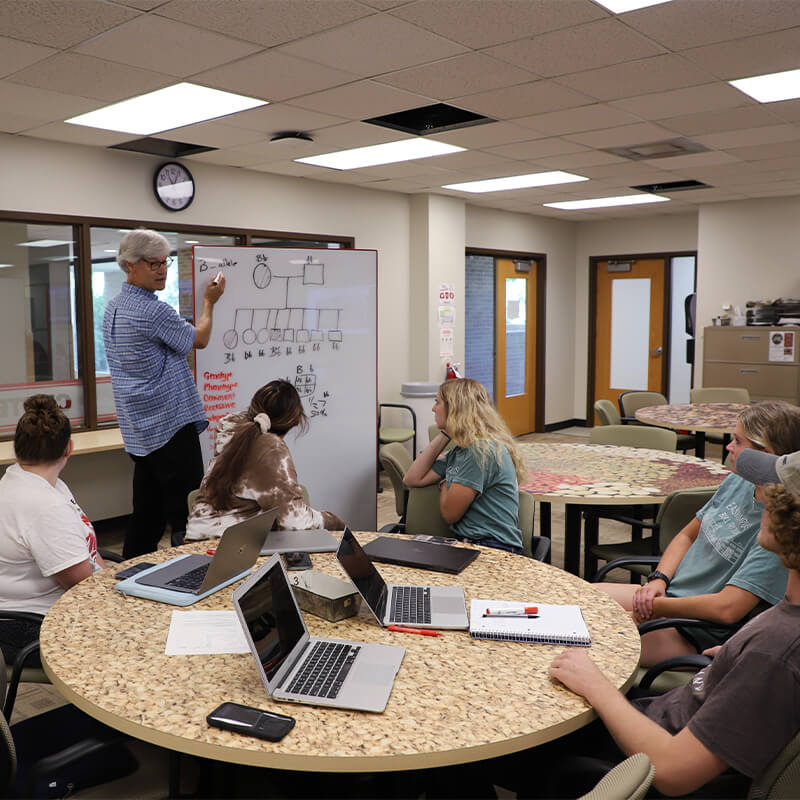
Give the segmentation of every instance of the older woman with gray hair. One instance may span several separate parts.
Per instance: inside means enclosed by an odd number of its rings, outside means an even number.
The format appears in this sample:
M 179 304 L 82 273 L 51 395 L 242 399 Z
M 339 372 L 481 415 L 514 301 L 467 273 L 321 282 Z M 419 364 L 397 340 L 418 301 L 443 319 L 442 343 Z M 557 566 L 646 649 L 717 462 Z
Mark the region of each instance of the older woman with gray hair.
M 210 281 L 205 291 L 202 310 L 194 325 L 183 320 L 171 306 L 159 300 L 154 293 L 164 289 L 171 261 L 169 241 L 156 231 L 140 228 L 127 233 L 120 242 L 118 264 L 128 277 L 120 293 L 107 304 L 103 324 L 103 333 L 118 418 L 126 450 L 134 462 L 133 493 L 133 511 L 123 550 L 125 559 L 154 551 L 167 523 L 171 526 L 173 543 L 182 543 L 188 514 L 186 499 L 189 491 L 198 487 L 204 473 L 198 435 L 209 425 L 186 359 L 190 350 L 205 348 L 210 340 L 214 305 L 224 292 L 225 278 Z

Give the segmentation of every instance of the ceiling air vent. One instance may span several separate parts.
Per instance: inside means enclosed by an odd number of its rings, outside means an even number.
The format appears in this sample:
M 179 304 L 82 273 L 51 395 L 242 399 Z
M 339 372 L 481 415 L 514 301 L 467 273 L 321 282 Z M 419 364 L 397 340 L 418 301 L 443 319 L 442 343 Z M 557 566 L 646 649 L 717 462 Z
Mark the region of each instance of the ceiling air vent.
M 603 148 L 604 151 L 620 157 L 632 160 L 639 160 L 665 158 L 679 156 L 707 151 L 709 148 L 684 137 L 680 137 L 673 139 L 621 147 Z
M 407 110 L 383 116 L 363 120 L 363 122 L 393 129 L 421 136 L 483 124 L 497 121 L 491 118 L 441 103 Z
M 131 140 L 110 146 L 109 149 L 117 149 L 137 152 L 166 157 L 175 158 L 216 150 L 218 148 L 149 137 Z
M 633 189 L 654 194 L 661 194 L 700 189 L 714 188 L 712 186 L 696 180 L 683 180 L 681 181 L 676 181 L 636 186 L 629 187 Z

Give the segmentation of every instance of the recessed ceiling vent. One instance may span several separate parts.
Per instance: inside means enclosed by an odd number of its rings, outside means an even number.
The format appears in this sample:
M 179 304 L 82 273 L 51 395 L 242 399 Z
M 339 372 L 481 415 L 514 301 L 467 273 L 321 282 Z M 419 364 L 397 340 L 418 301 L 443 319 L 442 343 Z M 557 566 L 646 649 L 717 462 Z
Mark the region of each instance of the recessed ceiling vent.
M 270 140 L 272 142 L 292 142 L 290 141 L 314 142 L 313 138 L 309 133 L 301 131 L 281 131 L 273 134 Z
M 148 137 L 132 140 L 110 146 L 109 149 L 118 149 L 174 158 L 215 150 L 219 148 Z
M 712 186 L 696 180 L 685 180 L 629 187 L 633 189 L 654 194 L 663 194 L 684 191 L 713 188 Z
M 708 147 L 683 137 L 673 139 L 623 147 L 602 148 L 604 151 L 620 157 L 636 161 L 649 159 L 667 158 L 708 151 Z
M 497 121 L 491 118 L 472 112 L 445 104 L 439 103 L 382 116 L 363 120 L 363 122 L 393 129 L 421 136 L 483 124 Z

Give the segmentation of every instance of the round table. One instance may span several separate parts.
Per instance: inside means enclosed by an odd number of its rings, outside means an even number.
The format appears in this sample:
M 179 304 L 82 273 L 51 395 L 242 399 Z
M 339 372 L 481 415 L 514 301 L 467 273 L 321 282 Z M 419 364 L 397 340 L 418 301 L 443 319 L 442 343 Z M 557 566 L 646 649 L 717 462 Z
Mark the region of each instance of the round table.
M 251 654 L 169 656 L 163 655 L 173 607 L 119 594 L 109 569 L 78 584 L 54 604 L 41 627 L 41 652 L 45 671 L 65 698 L 95 718 L 134 737 L 177 751 L 234 763 L 293 770 L 337 772 L 369 772 L 407 770 L 461 764 L 523 750 L 558 737 L 587 724 L 596 715 L 584 700 L 548 678 L 548 665 L 564 647 L 471 639 L 467 631 L 445 631 L 439 638 L 390 632 L 379 626 L 364 608 L 354 617 L 335 623 L 304 613 L 311 634 L 405 646 L 406 653 L 384 714 L 361 713 L 294 704 L 273 704 L 267 696 Z M 609 597 L 578 578 L 546 564 L 483 547 L 478 558 L 458 576 L 380 564 L 380 572 L 387 581 L 464 586 L 468 605 L 471 597 L 580 605 L 592 638 L 590 654 L 614 685 L 625 691 L 637 669 L 641 641 L 630 617 Z M 296 728 L 280 742 L 272 743 L 209 727 L 204 717 L 224 700 L 281 711 L 297 718 Z M 232 587 L 227 587 L 187 610 L 230 609 Z M 343 577 L 333 554 L 314 554 L 314 569 Z M 177 550 L 164 550 L 125 563 L 171 557 Z M 202 552 L 208 544 L 201 542 L 182 547 L 179 552 Z M 376 534 L 358 534 L 363 543 Z
M 528 481 L 520 484 L 520 489 L 529 493 L 540 502 L 540 524 L 543 535 L 549 535 L 549 503 L 556 502 L 565 503 L 564 569 L 575 574 L 579 572 L 581 535 L 581 505 L 617 505 L 660 504 L 672 492 L 680 489 L 701 488 L 719 485 L 730 471 L 718 463 L 675 452 L 609 445 L 541 443 L 518 443 L 529 471 Z
M 747 404 L 731 403 L 690 403 L 686 404 L 660 405 L 640 408 L 635 413 L 636 419 L 646 424 L 673 429 L 690 430 L 695 432 L 695 453 L 698 458 L 705 458 L 705 433 L 711 431 L 720 431 L 726 434 L 733 434 L 739 416 L 748 406 Z M 723 445 L 722 460 L 725 456 L 725 449 Z

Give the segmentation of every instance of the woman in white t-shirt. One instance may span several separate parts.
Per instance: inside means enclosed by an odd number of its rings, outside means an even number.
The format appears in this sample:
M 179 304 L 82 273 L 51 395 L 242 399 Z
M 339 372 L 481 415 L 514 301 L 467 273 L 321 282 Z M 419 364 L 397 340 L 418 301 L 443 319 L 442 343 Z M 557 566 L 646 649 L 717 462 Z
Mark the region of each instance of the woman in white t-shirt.
M 105 566 L 98 553 L 96 535 L 89 519 L 80 508 L 66 485 L 59 477 L 72 451 L 70 422 L 50 395 L 34 395 L 24 401 L 24 413 L 18 422 L 14 438 L 16 462 L 8 468 L 0 481 L 0 610 L 26 611 L 43 615 L 66 590 Z M 38 637 L 38 625 L 5 620 L 0 625 L 0 646 L 9 664 L 20 648 Z

